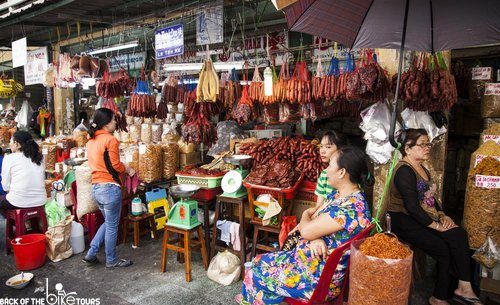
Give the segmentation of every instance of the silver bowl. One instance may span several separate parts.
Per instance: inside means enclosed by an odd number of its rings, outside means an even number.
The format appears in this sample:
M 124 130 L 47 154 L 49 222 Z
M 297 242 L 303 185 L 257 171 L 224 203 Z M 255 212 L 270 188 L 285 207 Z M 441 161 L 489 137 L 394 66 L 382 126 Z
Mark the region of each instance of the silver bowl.
M 184 198 L 188 198 L 195 194 L 200 188 L 199 186 L 188 184 L 178 184 L 180 185 L 170 186 L 169 190 L 175 197 Z
M 241 166 L 246 167 L 250 163 L 253 158 L 249 155 L 231 155 L 233 156 L 228 156 L 223 158 L 224 162 L 227 163 L 238 166 Z

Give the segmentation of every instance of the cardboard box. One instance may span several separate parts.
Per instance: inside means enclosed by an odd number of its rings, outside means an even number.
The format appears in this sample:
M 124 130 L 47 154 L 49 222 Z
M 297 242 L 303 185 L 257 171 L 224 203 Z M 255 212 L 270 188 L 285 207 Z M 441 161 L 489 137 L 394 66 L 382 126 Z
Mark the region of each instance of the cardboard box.
M 179 156 L 179 164 L 181 168 L 185 167 L 186 165 L 190 165 L 197 164 L 201 162 L 201 156 L 200 152 L 194 152 L 190 153 L 186 153 L 188 154 L 180 153 Z

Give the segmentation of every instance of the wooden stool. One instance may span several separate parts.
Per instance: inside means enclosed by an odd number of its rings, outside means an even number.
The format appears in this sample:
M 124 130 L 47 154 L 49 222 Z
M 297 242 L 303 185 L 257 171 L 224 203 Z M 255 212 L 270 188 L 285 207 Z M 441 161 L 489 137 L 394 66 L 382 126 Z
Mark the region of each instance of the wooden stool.
M 217 251 L 222 251 L 227 250 L 231 252 L 239 257 L 241 262 L 241 276 L 243 277 L 245 268 L 244 264 L 246 260 L 246 249 L 245 234 L 246 230 L 245 221 L 245 204 L 248 204 L 248 200 L 247 196 L 236 198 L 226 197 L 218 194 L 217 198 L 215 210 L 215 217 L 213 225 L 213 234 L 212 236 L 210 257 L 213 258 Z M 232 248 L 217 245 L 217 221 L 220 219 L 224 219 L 225 217 L 232 218 L 233 212 L 232 210 L 234 205 L 238 205 L 238 221 L 240 225 L 239 230 L 240 245 L 240 249 L 241 250 L 237 251 Z M 222 209 L 225 204 L 229 205 L 228 214 L 230 215 L 223 215 Z
M 280 229 L 275 227 L 264 226 L 262 225 L 258 222 L 251 221 L 251 222 L 254 226 L 254 231 L 252 249 L 252 253 L 251 251 L 252 258 L 255 257 L 256 249 L 263 250 L 269 252 L 274 252 L 278 250 L 280 250 L 279 249 L 269 246 L 269 233 L 271 233 L 276 234 L 279 238 Z M 260 231 L 264 232 L 265 236 L 264 240 L 266 244 L 259 243 L 258 236 Z
M 139 240 L 139 236 L 144 234 L 151 233 L 154 239 L 158 238 L 157 234 L 156 225 L 154 219 L 154 214 L 148 213 L 144 213 L 143 215 L 137 216 L 130 215 L 126 216 L 123 220 L 123 243 L 127 242 L 126 241 L 130 222 L 133 224 L 133 246 L 138 247 Z M 148 222 L 150 228 L 147 228 L 141 231 L 140 228 L 140 222 Z
M 201 250 L 203 265 L 206 271 L 208 268 L 208 261 L 207 252 L 203 238 L 203 231 L 200 225 L 191 229 L 184 229 L 171 226 L 167 224 L 164 229 L 164 233 L 162 247 L 161 272 L 165 272 L 167 262 L 168 250 L 172 250 L 184 255 L 185 267 L 185 277 L 187 282 L 191 282 L 191 248 L 201 247 Z M 199 240 L 198 241 L 190 239 L 193 232 L 197 232 Z M 178 238 L 170 240 L 170 232 L 178 234 Z M 183 246 L 174 245 L 178 243 Z

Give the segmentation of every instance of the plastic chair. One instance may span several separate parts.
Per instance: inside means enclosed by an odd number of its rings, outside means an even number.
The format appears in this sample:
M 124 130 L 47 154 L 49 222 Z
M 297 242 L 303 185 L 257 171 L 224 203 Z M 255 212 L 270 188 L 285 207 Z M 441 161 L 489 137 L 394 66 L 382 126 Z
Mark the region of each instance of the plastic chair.
M 77 186 L 75 181 L 71 185 L 70 196 L 73 203 L 72 212 L 74 216 L 74 220 L 82 224 L 84 228 L 88 233 L 89 243 L 91 242 L 93 238 L 96 234 L 98 229 L 104 222 L 104 218 L 101 212 L 99 211 L 94 212 L 83 215 L 79 220 L 76 213 L 77 209 Z
M 331 301 L 326 301 L 326 298 L 329 291 L 329 287 L 338 264 L 345 251 L 349 250 L 352 242 L 356 240 L 362 239 L 368 236 L 374 227 L 374 225 L 369 226 L 355 236 L 334 250 L 329 256 L 323 270 L 317 285 L 309 301 L 298 300 L 290 298 L 285 298 L 283 301 L 291 305 L 303 305 L 324 304 L 343 305 L 344 293 L 346 289 L 349 278 L 349 263 L 346 269 L 341 291 L 337 298 Z
M 15 209 L 7 210 L 6 215 L 5 243 L 6 247 L 6 253 L 10 255 L 11 249 L 11 240 L 17 237 L 27 234 L 28 231 L 26 227 L 25 222 L 29 220 L 33 229 L 41 233 L 46 233 L 48 226 L 45 212 L 44 211 L 44 206 L 38 206 L 40 207 L 27 208 Z

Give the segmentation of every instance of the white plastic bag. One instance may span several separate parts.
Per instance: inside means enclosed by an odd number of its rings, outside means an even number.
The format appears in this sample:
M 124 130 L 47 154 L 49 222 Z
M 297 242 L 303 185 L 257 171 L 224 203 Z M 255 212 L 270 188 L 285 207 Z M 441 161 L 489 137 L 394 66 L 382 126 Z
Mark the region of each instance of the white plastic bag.
M 432 118 L 427 112 L 419 111 L 414 111 L 410 108 L 406 108 L 401 114 L 402 120 L 403 118 L 404 123 L 407 128 L 424 129 L 428 132 L 429 138 L 431 142 L 436 138 L 441 135 L 446 133 L 447 131 L 446 127 L 443 126 L 440 128 L 437 127 Z
M 225 252 L 220 252 L 212 259 L 208 268 L 207 274 L 208 278 L 216 282 L 226 286 L 238 281 L 240 277 L 241 271 L 241 261 L 237 256 L 226 250 Z
M 33 111 L 29 104 L 28 100 L 24 98 L 22 106 L 20 110 L 15 118 L 15 121 L 20 129 L 27 129 L 31 119 Z

